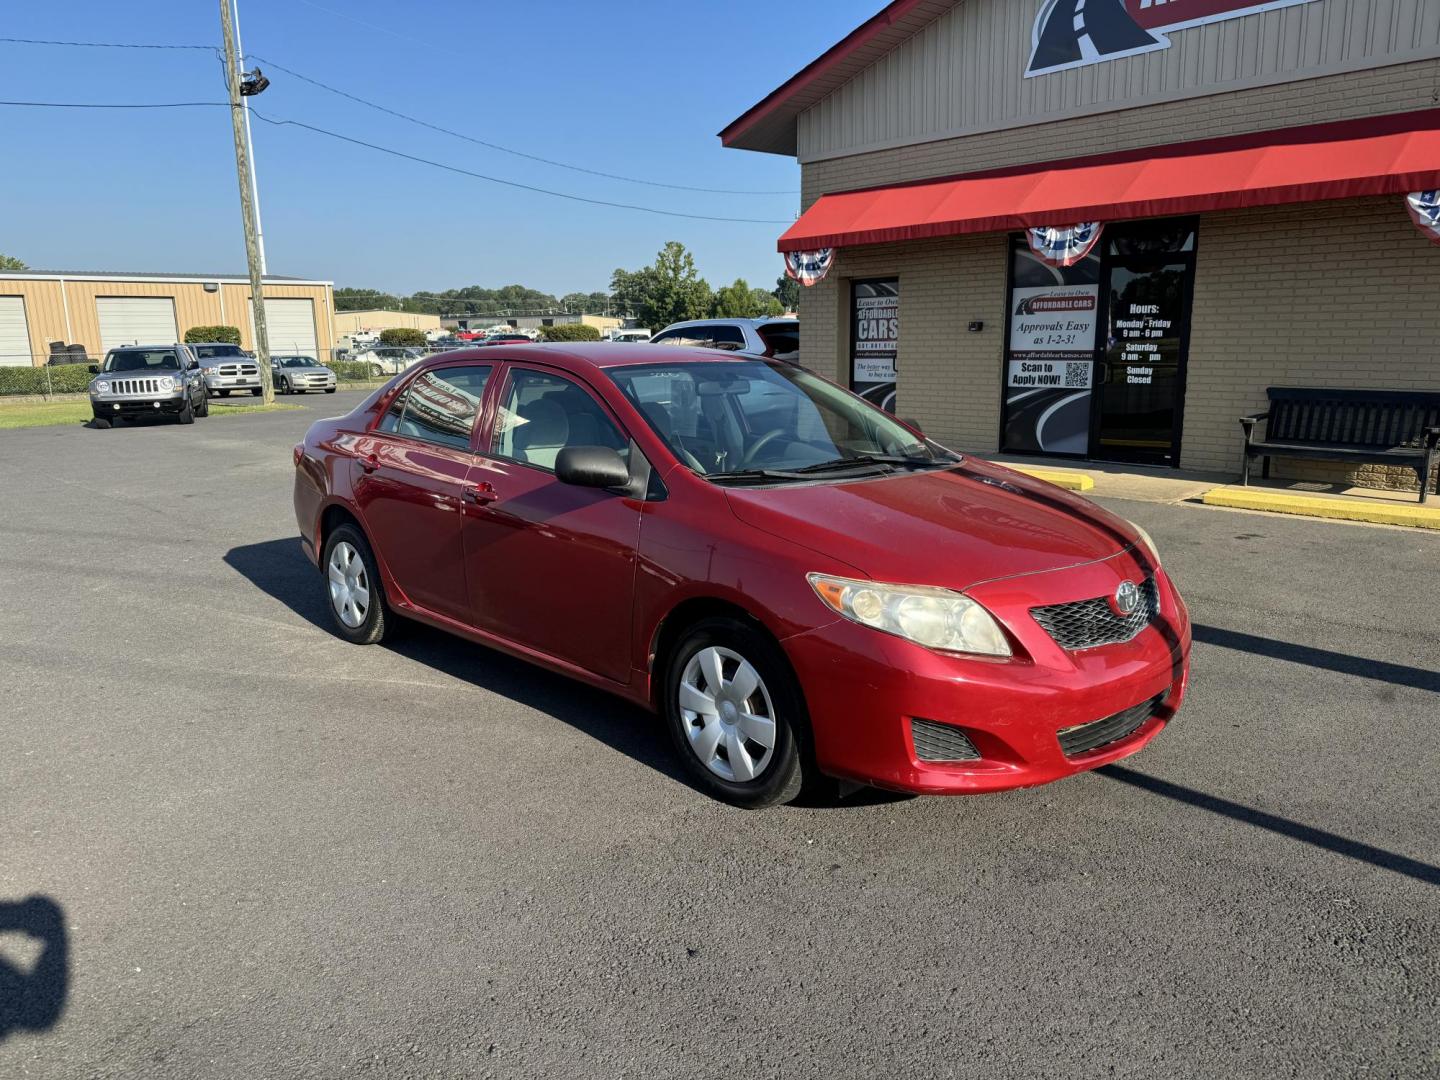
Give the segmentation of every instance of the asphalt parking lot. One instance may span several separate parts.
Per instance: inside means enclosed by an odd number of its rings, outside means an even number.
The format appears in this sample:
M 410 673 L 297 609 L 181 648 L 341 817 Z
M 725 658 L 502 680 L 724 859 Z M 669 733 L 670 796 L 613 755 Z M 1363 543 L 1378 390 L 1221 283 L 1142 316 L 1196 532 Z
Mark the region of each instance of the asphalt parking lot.
M 291 448 L 313 417 L 341 411 L 361 395 L 303 398 L 306 411 L 110 431 L 52 427 L 0 433 L 0 823 L 0 1077 L 83 1077 L 1240 1077 L 1440 1075 L 1440 535 L 1148 503 L 1110 503 L 1151 531 L 1193 611 L 1197 641 L 1190 698 L 1171 730 L 1124 764 L 1032 791 L 967 799 L 902 799 L 866 793 L 839 804 L 745 813 L 708 800 L 686 784 L 656 725 L 629 705 L 416 626 L 387 647 L 353 648 L 328 633 L 319 579 L 300 553 L 290 505 Z

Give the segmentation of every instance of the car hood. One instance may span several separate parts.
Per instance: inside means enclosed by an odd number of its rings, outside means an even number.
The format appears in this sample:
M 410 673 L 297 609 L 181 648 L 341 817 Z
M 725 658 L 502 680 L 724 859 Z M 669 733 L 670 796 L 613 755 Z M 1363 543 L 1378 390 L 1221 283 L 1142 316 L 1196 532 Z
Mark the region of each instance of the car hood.
M 876 581 L 940 586 L 960 591 L 985 581 L 1055 570 L 1110 558 L 1136 543 L 1138 535 L 1128 522 L 1065 490 L 998 466 L 968 459 L 959 467 L 856 481 L 783 486 L 761 489 L 725 488 L 734 515 L 746 523 L 856 567 Z

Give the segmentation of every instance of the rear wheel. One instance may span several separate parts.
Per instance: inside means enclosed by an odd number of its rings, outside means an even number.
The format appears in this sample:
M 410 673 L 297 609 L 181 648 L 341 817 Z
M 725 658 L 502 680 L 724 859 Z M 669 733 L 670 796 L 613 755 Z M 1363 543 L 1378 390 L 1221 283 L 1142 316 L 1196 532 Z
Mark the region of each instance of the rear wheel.
M 342 637 L 355 644 L 372 644 L 380 642 L 388 631 L 390 620 L 373 554 L 363 534 L 354 525 L 344 524 L 334 529 L 325 544 L 322 563 L 326 581 L 326 593 L 336 632 Z
M 759 808 L 793 801 L 803 784 L 802 754 L 798 734 L 806 724 L 803 700 L 798 684 L 776 645 L 761 632 L 735 619 L 715 618 L 696 623 L 683 637 L 669 658 L 664 689 L 664 714 L 677 752 L 704 789 L 715 797 L 741 807 Z

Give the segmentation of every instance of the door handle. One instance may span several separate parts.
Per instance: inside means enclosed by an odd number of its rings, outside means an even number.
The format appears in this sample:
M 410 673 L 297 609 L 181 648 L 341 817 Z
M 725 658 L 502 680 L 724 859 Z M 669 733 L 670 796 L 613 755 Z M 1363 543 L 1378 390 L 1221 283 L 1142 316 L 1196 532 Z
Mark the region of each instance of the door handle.
M 372 473 L 379 467 L 380 463 L 378 456 L 372 453 L 363 458 L 359 462 L 360 468 L 367 474 Z
M 467 499 L 472 503 L 483 505 L 496 501 L 499 497 L 498 493 L 489 481 L 466 487 L 465 494 Z

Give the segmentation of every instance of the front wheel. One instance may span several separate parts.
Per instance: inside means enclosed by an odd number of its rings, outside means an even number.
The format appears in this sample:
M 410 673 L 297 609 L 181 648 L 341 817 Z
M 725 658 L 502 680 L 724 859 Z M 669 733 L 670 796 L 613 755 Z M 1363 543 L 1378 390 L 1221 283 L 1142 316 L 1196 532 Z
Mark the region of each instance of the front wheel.
M 263 388 L 259 387 L 255 387 L 251 391 L 252 396 L 260 397 L 263 393 Z
M 178 414 L 178 422 L 183 425 L 193 424 L 195 421 L 195 407 L 193 399 L 187 394 L 183 405 Z
M 346 524 L 336 528 L 325 543 L 322 564 L 326 580 L 326 592 L 336 632 L 351 643 L 367 645 L 380 642 L 388 633 L 389 617 L 373 554 L 363 534 L 354 525 Z
M 337 387 L 331 387 L 326 389 L 325 388 L 325 393 L 330 394 L 336 393 Z
M 209 406 L 209 396 L 207 392 L 200 396 L 200 400 L 199 404 L 196 408 L 196 415 L 199 417 L 208 417 L 210 411 Z
M 689 629 L 670 656 L 665 679 L 663 710 L 676 750 L 702 787 L 716 798 L 745 808 L 760 808 L 793 801 L 803 785 L 802 750 L 798 734 L 806 725 L 803 695 L 778 646 L 757 629 L 731 618 L 706 619 Z

